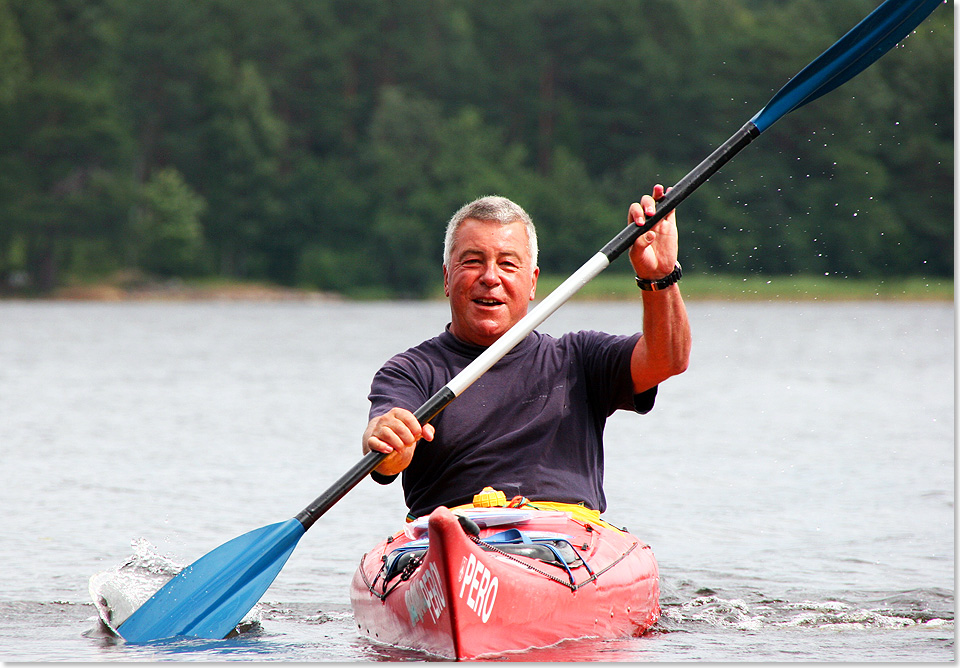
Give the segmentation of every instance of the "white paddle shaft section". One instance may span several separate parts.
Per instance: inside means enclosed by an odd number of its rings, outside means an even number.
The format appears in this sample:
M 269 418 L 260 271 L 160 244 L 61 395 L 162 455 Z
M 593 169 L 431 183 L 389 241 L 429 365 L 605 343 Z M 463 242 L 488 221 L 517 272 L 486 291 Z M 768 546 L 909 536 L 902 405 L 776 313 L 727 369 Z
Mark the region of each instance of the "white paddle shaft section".
M 457 397 L 551 315 L 573 295 L 608 266 L 611 262 L 604 253 L 598 252 L 528 313 L 451 380 L 445 385 Z

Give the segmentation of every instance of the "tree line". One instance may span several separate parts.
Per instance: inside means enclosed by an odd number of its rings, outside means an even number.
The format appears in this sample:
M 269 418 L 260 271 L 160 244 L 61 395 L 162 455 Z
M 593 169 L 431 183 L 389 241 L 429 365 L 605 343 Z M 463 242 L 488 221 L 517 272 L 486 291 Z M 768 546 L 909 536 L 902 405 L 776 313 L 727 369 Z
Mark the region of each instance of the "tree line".
M 880 0 L 483 0 L 278 0 L 268 3 L 227 0 L 0 0 L 0 290 L 48 291 L 69 279 L 133 270 L 144 275 L 254 279 L 358 295 L 423 296 L 438 282 L 443 226 L 456 208 L 479 195 L 502 194 L 525 206 L 539 226 L 542 269 L 554 273 L 573 271 L 624 225 L 627 206 L 658 183 L 673 184 L 744 123 L 794 74 L 874 8 Z M 953 276 L 953 7 L 942 6 L 903 43 L 847 85 L 779 121 L 680 207 L 681 255 L 686 271 L 725 273 Z

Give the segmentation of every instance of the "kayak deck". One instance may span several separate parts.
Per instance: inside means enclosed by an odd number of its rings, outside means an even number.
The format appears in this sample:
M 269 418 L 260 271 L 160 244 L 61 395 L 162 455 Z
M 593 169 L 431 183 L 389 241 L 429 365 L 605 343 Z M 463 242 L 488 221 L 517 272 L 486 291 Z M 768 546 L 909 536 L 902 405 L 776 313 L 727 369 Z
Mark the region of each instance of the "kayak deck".
M 421 650 L 446 658 L 465 659 L 552 645 L 562 640 L 589 637 L 614 638 L 642 634 L 659 619 L 659 579 L 656 561 L 649 547 L 630 534 L 599 520 L 589 521 L 568 512 L 525 508 L 474 508 L 451 510 L 441 507 L 383 541 L 363 557 L 351 583 L 351 601 L 359 631 L 380 642 Z

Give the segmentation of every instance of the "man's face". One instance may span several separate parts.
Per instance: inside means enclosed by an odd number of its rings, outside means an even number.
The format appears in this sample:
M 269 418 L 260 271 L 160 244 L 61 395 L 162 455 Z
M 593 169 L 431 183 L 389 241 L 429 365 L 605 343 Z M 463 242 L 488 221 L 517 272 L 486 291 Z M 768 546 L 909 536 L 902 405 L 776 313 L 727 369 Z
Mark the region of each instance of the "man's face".
M 534 299 L 539 268 L 532 267 L 527 231 L 522 221 L 503 225 L 495 221 L 486 221 L 469 218 L 461 224 L 455 235 L 448 266 L 443 267 L 445 293 L 450 300 L 452 320 L 451 329 L 453 334 L 462 340 L 482 346 L 489 346 L 526 314 L 529 302 Z

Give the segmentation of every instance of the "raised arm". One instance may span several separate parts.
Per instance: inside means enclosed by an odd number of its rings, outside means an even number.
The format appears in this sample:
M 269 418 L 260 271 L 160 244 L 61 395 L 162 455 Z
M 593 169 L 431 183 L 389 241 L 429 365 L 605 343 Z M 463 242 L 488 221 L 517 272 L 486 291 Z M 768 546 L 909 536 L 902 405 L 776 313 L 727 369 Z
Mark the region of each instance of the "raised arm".
M 661 289 L 641 290 L 644 313 L 643 318 L 643 335 L 638 341 L 630 360 L 635 392 L 639 393 L 655 386 L 672 376 L 682 373 L 688 366 L 691 344 L 691 335 L 688 317 L 678 285 L 674 283 Z M 629 256 L 637 277 L 653 288 L 659 287 L 650 283 L 673 276 L 678 267 L 678 240 L 675 210 L 649 231 L 639 237 L 630 250 Z M 656 204 L 665 194 L 663 186 L 658 184 L 651 195 L 642 196 L 640 203 L 631 204 L 628 214 L 629 220 L 641 225 L 646 216 L 654 215 Z

